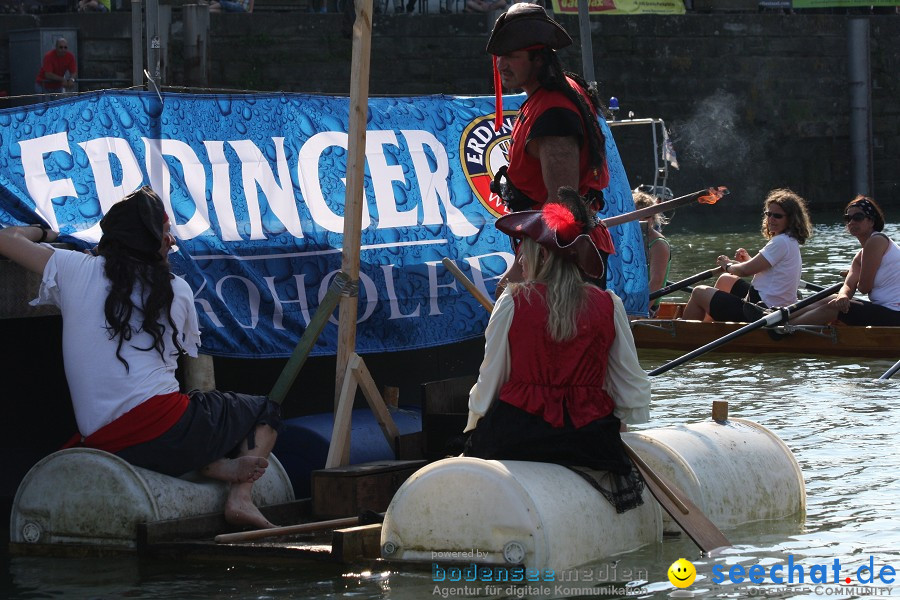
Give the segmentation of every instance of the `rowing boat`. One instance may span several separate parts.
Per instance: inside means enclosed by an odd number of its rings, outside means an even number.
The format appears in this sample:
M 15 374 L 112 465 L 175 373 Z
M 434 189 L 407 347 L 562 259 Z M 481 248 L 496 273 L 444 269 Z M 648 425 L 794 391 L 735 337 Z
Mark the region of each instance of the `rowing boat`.
M 838 323 L 834 325 L 814 326 L 789 324 L 755 330 L 728 342 L 715 350 L 720 352 L 757 353 L 782 353 L 871 357 L 880 358 L 885 356 L 886 349 L 900 347 L 900 327 L 850 326 Z M 685 304 L 663 302 L 655 318 L 632 320 L 631 325 L 636 347 L 650 349 L 693 350 L 733 332 L 746 324 L 734 322 L 707 322 L 679 319 Z

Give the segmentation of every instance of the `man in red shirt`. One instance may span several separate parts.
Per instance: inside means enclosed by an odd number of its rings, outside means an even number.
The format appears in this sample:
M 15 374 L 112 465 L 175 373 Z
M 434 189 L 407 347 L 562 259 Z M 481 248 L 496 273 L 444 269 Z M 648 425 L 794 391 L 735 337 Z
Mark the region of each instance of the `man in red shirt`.
M 44 55 L 41 66 L 36 78 L 36 92 L 41 93 L 57 93 L 74 89 L 77 72 L 77 66 L 74 54 L 69 52 L 67 40 L 61 37 L 56 40 L 55 48 L 49 51 Z
M 602 108 L 596 88 L 588 85 L 581 77 L 564 71 L 555 50 L 572 45 L 572 39 L 561 25 L 549 17 L 543 7 L 521 1 L 515 4 L 496 21 L 486 49 L 494 58 L 499 115 L 502 110 L 500 88 L 523 90 L 528 97 L 520 108 L 511 135 L 508 169 L 504 175 L 506 182 L 491 189 L 499 193 L 511 211 L 538 210 L 546 202 L 556 202 L 558 188 L 565 186 L 576 190 L 587 204 L 594 224 L 600 223 L 595 214 L 603 207 L 602 189 L 608 187 L 609 175 L 606 161 L 605 138 L 598 121 Z M 604 227 L 598 226 L 591 233 L 597 247 L 606 255 L 614 252 L 612 241 Z M 512 281 L 520 280 L 517 262 L 506 275 Z

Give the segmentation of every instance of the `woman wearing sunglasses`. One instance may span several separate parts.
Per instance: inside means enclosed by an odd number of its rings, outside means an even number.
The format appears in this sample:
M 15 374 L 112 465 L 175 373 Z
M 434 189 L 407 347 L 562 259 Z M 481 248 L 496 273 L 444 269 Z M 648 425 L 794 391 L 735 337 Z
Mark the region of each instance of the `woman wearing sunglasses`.
M 789 321 L 793 324 L 825 324 L 838 320 L 849 325 L 900 326 L 900 247 L 882 232 L 885 223 L 883 212 L 873 199 L 858 194 L 844 209 L 844 219 L 848 232 L 859 240 L 862 249 L 855 255 L 841 290 L 835 295 L 796 313 Z M 852 298 L 857 291 L 863 294 L 868 294 L 869 302 Z
M 716 263 L 725 271 L 713 286 L 696 286 L 682 314 L 682 319 L 729 321 L 744 321 L 762 316 L 761 308 L 786 306 L 796 302 L 802 267 L 799 247 L 812 235 L 812 226 L 804 199 L 789 189 L 775 189 L 768 194 L 764 203 L 761 232 L 768 242 L 760 252 L 751 258 L 746 249 L 738 248 L 733 261 L 724 255 L 717 256 Z M 751 283 L 740 278 L 753 275 Z

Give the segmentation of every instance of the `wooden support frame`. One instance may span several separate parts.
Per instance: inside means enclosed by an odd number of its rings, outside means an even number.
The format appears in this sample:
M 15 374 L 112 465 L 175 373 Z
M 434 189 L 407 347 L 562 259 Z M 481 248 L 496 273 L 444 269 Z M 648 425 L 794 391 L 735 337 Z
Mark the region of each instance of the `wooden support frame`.
M 331 441 L 325 468 L 330 468 L 347 465 L 349 460 L 349 447 L 352 411 L 357 388 L 361 388 L 369 406 L 375 415 L 381 429 L 390 447 L 396 449 L 396 442 L 399 436 L 399 431 L 376 385 L 361 356 L 353 352 L 350 356 L 344 376 L 336 408 Z

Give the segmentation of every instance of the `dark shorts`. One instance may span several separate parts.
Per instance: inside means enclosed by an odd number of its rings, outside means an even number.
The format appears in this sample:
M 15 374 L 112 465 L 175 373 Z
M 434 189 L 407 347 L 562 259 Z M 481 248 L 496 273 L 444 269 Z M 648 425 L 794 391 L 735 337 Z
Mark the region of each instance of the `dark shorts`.
M 208 392 L 193 391 L 189 393 L 190 401 L 187 409 L 178 422 L 162 435 L 152 440 L 118 451 L 117 455 L 134 465 L 168 475 L 177 476 L 199 469 L 221 458 L 236 456 L 243 442 L 247 442 L 249 448 L 255 447 L 255 431 L 257 426 L 265 424 L 278 431 L 282 425 L 280 406 L 266 397 L 213 390 Z
M 715 321 L 723 321 L 744 322 L 748 320 L 745 316 L 744 309 L 744 303 L 750 302 L 764 308 L 767 306 L 762 302 L 758 292 L 746 281 L 738 278 L 730 292 L 717 291 L 710 300 L 710 314 Z
M 620 433 L 620 420 L 611 414 L 579 428 L 573 426 L 567 415 L 563 427 L 555 428 L 541 418 L 497 399 L 473 431 L 466 444 L 464 455 L 486 459 L 502 459 L 554 463 L 568 467 L 584 478 L 621 513 L 642 504 L 643 481 L 625 452 Z
M 895 311 L 883 306 L 864 301 L 855 300 L 851 302 L 847 313 L 838 313 L 838 320 L 848 325 L 865 326 L 900 326 L 900 311 Z
M 569 421 L 562 428 L 555 428 L 540 417 L 498 400 L 493 405 L 471 433 L 465 449 L 464 455 L 487 459 L 502 459 L 541 462 L 587 467 L 626 474 L 632 466 L 624 451 L 619 431 L 620 420 L 612 415 L 597 420 L 577 429 Z

